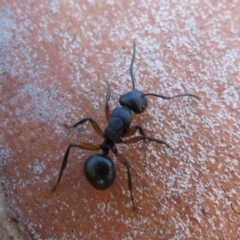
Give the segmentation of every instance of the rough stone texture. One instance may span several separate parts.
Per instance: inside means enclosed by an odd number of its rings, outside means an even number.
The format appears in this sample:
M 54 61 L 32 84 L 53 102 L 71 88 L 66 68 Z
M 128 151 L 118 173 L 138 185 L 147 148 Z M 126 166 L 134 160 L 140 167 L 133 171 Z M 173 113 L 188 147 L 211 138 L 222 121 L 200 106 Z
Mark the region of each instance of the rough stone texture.
M 11 1 L 1 0 L 0 11 L 0 95 L 1 136 L 0 140 L 1 180 L 6 188 L 8 204 L 22 231 L 33 239 L 240 239 L 240 199 L 239 195 L 240 169 L 240 123 L 240 76 L 240 1 L 234 1 L 149 1 L 36 1 Z M 63 123 L 74 123 L 84 117 L 92 116 L 104 130 L 105 125 L 104 104 L 108 81 L 111 88 L 111 109 L 118 105 L 119 96 L 132 88 L 128 70 L 131 59 L 133 39 L 137 45 L 136 61 L 134 67 L 137 90 L 171 95 L 183 92 L 182 84 L 191 92 L 201 97 L 201 101 L 191 98 L 185 98 L 168 101 L 149 97 L 149 107 L 145 113 L 134 117 L 134 122 L 142 125 L 149 135 L 166 140 L 173 149 L 153 143 L 140 143 L 129 146 L 119 146 L 119 150 L 128 158 L 132 166 L 133 190 L 138 212 L 133 214 L 127 184 L 126 170 L 112 155 L 117 167 L 117 178 L 113 186 L 105 191 L 94 190 L 85 180 L 82 169 L 84 161 L 92 152 L 74 149 L 70 152 L 69 161 L 61 182 L 54 194 L 50 190 L 55 185 L 65 150 L 70 142 L 86 142 L 101 144 L 101 138 L 96 135 L 88 123 L 76 129 L 66 129 Z M 11 234 L 4 234 L 5 239 L 11 239 Z

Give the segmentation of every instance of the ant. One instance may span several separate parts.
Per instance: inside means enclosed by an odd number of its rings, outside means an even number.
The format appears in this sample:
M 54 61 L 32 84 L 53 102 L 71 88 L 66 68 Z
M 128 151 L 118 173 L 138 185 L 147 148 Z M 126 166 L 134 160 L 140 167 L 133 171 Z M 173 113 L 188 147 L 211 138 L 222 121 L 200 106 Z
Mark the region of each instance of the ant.
M 96 121 L 90 117 L 81 119 L 81 120 L 72 126 L 65 125 L 70 128 L 75 128 L 79 125 L 83 124 L 86 122 L 90 122 L 96 133 L 104 139 L 100 145 L 95 145 L 83 142 L 81 143 L 70 143 L 65 153 L 57 182 L 52 190 L 56 188 L 60 181 L 64 170 L 66 167 L 70 150 L 75 147 L 91 151 L 95 151 L 102 150 L 102 154 L 95 154 L 88 157 L 84 164 L 84 174 L 89 183 L 95 188 L 101 190 L 107 189 L 113 184 L 116 174 L 116 169 L 113 161 L 109 156 L 110 149 L 114 154 L 119 162 L 120 162 L 127 168 L 128 188 L 130 193 L 133 210 L 136 210 L 132 190 L 132 180 L 130 168 L 131 168 L 130 164 L 124 155 L 118 153 L 116 145 L 120 143 L 128 145 L 131 144 L 136 143 L 142 140 L 149 140 L 160 144 L 164 144 L 170 148 L 169 144 L 163 140 L 148 136 L 146 134 L 141 125 L 135 125 L 130 127 L 132 119 L 132 112 L 139 114 L 143 113 L 147 108 L 148 104 L 146 96 L 154 96 L 169 100 L 170 99 L 187 96 L 189 97 L 193 97 L 199 100 L 200 98 L 193 94 L 185 93 L 172 96 L 165 96 L 153 93 L 149 93 L 145 94 L 139 91 L 135 87 L 135 81 L 133 73 L 133 64 L 135 59 L 136 45 L 133 41 L 133 51 L 132 58 L 129 70 L 133 88 L 132 91 L 120 96 L 119 104 L 122 106 L 114 108 L 111 113 L 109 106 L 110 94 L 110 88 L 107 81 L 107 90 L 105 106 L 105 113 L 108 125 L 103 132 Z M 121 138 L 130 137 L 135 134 L 136 131 L 139 131 L 140 136 L 133 137 L 127 140 Z

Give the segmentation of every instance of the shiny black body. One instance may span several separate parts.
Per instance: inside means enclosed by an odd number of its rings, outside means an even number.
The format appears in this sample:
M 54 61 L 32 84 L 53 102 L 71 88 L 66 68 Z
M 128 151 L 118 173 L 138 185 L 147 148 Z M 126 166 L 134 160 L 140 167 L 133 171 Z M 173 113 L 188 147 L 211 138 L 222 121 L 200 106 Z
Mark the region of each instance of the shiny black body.
M 146 109 L 148 105 L 148 103 L 147 99 L 143 93 L 135 89 L 132 90 L 132 91 L 120 96 L 120 98 L 119 102 L 121 106 L 125 106 L 132 110 L 134 113 L 138 114 L 143 113 Z
M 87 159 L 84 164 L 84 171 L 86 179 L 88 180 L 90 184 L 96 188 L 96 189 L 103 190 L 109 187 L 113 184 L 116 175 L 116 171 L 115 166 L 113 160 L 109 157 L 105 155 L 101 154 L 97 154 L 89 157 Z
M 61 179 L 62 174 L 66 166 L 70 149 L 74 147 L 94 151 L 102 150 L 102 154 L 96 154 L 87 158 L 84 165 L 84 173 L 89 183 L 95 188 L 101 190 L 109 188 L 113 184 L 116 174 L 115 164 L 109 156 L 110 149 L 114 154 L 119 162 L 120 162 L 127 168 L 128 188 L 130 192 L 133 209 L 135 209 L 135 205 L 132 192 L 132 181 L 130 169 L 130 164 L 126 157 L 118 152 L 116 144 L 131 144 L 136 143 L 142 140 L 148 140 L 169 146 L 165 141 L 147 136 L 141 125 L 135 125 L 131 127 L 132 117 L 132 111 L 136 114 L 141 114 L 146 110 L 148 103 L 146 96 L 154 96 L 169 100 L 174 98 L 187 96 L 199 99 L 196 95 L 187 93 L 171 96 L 166 96 L 153 93 L 149 93 L 145 94 L 135 89 L 135 82 L 133 74 L 133 65 L 135 57 L 135 42 L 133 48 L 133 52 L 131 64 L 129 69 L 133 87 L 133 90 L 120 96 L 119 104 L 122 106 L 114 108 L 111 113 L 109 108 L 110 92 L 110 88 L 108 83 L 108 88 L 106 96 L 105 113 L 108 124 L 104 131 L 102 131 L 98 124 L 91 117 L 82 119 L 74 125 L 66 127 L 74 128 L 86 122 L 90 122 L 96 133 L 102 137 L 103 137 L 103 142 L 99 145 L 95 145 L 88 143 L 70 143 L 65 153 L 59 175 L 58 180 L 53 189 L 55 189 Z M 129 140 L 124 140 L 125 137 L 130 137 L 134 135 L 138 131 L 140 135 L 127 139 Z
M 116 107 L 112 112 L 110 118 L 108 122 L 108 126 L 105 129 L 103 135 L 104 139 L 108 142 L 116 143 L 120 143 L 121 142 L 120 138 L 122 134 L 126 132 L 130 127 L 132 119 L 132 114 L 131 109 L 130 109 L 127 107 Z

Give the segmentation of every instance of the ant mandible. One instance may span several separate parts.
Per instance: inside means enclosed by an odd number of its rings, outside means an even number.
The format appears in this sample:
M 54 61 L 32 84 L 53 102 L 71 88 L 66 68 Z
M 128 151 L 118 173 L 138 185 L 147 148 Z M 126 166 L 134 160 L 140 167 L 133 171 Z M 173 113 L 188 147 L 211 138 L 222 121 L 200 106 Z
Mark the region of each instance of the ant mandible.
M 129 162 L 124 155 L 118 153 L 116 145 L 120 143 L 128 145 L 131 144 L 136 143 L 142 140 L 147 140 L 166 145 L 170 147 L 168 143 L 160 139 L 147 136 L 141 125 L 135 125 L 130 127 L 132 119 L 132 112 L 139 114 L 143 113 L 147 109 L 148 104 L 146 96 L 154 96 L 169 100 L 170 99 L 187 96 L 195 98 L 199 100 L 199 97 L 193 94 L 185 93 L 172 96 L 165 96 L 153 93 L 149 93 L 145 94 L 135 89 L 135 81 L 133 73 L 133 64 L 135 59 L 136 45 L 134 41 L 133 46 L 133 53 L 129 71 L 131 77 L 133 89 L 132 91 L 120 96 L 119 102 L 122 107 L 115 107 L 111 113 L 109 106 L 110 94 L 110 88 L 107 82 L 108 87 L 106 96 L 105 109 L 105 113 L 108 125 L 103 132 L 96 121 L 90 117 L 81 119 L 81 120 L 72 126 L 65 125 L 70 128 L 75 128 L 79 125 L 83 124 L 86 122 L 90 122 L 96 133 L 104 139 L 100 145 L 95 145 L 83 142 L 81 143 L 70 143 L 65 153 L 57 182 L 52 190 L 55 190 L 61 179 L 63 171 L 66 167 L 70 150 L 70 149 L 75 147 L 91 151 L 95 151 L 102 150 L 102 154 L 95 154 L 88 157 L 84 164 L 84 174 L 89 183 L 95 188 L 101 190 L 107 189 L 113 184 L 116 174 L 116 169 L 113 161 L 109 156 L 110 148 L 119 162 L 120 162 L 127 168 L 128 188 L 130 193 L 133 210 L 137 210 L 136 209 L 132 192 L 132 180 L 130 168 L 131 167 Z M 127 140 L 123 140 L 122 138 L 129 137 L 135 134 L 136 131 L 139 131 L 140 136 L 133 137 Z

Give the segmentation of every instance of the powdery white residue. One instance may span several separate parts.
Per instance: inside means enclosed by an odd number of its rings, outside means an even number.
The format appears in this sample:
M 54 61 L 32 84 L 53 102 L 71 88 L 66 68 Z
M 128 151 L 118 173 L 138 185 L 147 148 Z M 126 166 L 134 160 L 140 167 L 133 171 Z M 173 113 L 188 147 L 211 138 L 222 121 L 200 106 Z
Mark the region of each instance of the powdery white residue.
M 9 48 L 8 43 L 13 36 L 12 29 L 14 29 L 16 25 L 14 19 L 11 18 L 10 14 L 10 10 L 6 9 L 2 8 L 4 9 L 0 9 L 0 51 L 0 74 L 4 73 L 6 66 L 6 55 L 8 54 Z
M 229 88 L 224 90 L 223 94 L 223 98 L 224 98 L 226 104 L 233 109 L 237 109 L 239 106 L 239 91 L 237 91 L 237 89 L 233 86 L 229 87 Z
M 37 175 L 41 174 L 44 170 L 45 168 L 46 170 L 46 165 L 42 162 L 39 161 L 39 159 L 35 159 L 34 158 L 33 163 L 29 163 L 28 167 L 31 169 L 32 169 L 33 173 L 33 175 Z
M 49 10 L 52 14 L 60 13 L 59 12 L 60 8 L 58 2 L 59 1 L 50 1 L 52 2 L 45 3 L 45 5 Z

